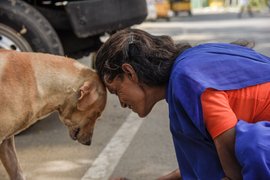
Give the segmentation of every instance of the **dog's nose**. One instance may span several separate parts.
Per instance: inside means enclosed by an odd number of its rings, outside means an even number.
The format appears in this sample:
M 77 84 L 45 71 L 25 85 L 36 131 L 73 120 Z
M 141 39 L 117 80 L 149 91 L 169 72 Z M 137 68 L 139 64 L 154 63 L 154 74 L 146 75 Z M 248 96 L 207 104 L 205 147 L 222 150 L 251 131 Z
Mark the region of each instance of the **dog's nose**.
M 91 140 L 87 141 L 82 143 L 82 144 L 90 146 L 91 144 Z

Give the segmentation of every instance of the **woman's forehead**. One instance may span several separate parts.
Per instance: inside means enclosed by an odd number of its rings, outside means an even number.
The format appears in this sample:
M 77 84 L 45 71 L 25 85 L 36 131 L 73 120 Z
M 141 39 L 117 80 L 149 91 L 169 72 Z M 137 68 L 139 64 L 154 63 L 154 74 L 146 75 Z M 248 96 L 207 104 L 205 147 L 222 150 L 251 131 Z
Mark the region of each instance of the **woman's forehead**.
M 111 94 L 115 91 L 114 90 L 112 87 L 106 85 L 106 86 L 108 90 Z
M 110 81 L 105 80 L 104 79 L 105 85 L 110 93 L 113 93 L 115 91 L 117 84 L 115 80 L 116 79 L 114 79 Z
M 104 83 L 107 88 L 108 89 L 110 93 L 115 93 L 115 91 L 117 91 L 120 87 L 124 86 L 125 83 L 123 83 L 123 77 L 119 75 L 116 75 L 112 80 L 105 76 L 104 77 Z M 124 75 L 125 77 L 125 74 Z
M 113 83 L 111 81 L 110 83 L 105 81 L 105 85 L 110 92 L 113 88 Z

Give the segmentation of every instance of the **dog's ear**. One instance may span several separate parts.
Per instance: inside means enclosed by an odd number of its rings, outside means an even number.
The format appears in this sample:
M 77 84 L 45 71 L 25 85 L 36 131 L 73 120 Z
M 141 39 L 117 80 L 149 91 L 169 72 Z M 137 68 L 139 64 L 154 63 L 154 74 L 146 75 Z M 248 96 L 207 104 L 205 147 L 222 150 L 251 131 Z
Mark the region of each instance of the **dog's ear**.
M 95 82 L 91 81 L 86 81 L 80 88 L 79 96 L 77 105 L 77 109 L 81 111 L 84 111 L 92 105 L 98 98 L 98 93 L 97 91 Z

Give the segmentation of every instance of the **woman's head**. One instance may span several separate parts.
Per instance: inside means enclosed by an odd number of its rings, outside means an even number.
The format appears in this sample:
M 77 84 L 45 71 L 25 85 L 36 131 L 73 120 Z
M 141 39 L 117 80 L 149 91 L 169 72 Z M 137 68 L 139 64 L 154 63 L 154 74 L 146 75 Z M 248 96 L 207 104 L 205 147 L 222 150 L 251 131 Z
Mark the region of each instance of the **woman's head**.
M 135 29 L 127 29 L 118 32 L 111 36 L 104 44 L 97 53 L 96 66 L 98 74 L 104 82 L 110 92 L 117 95 L 122 106 L 123 107 L 128 107 L 138 114 L 142 117 L 146 116 L 151 110 L 155 103 L 161 99 L 163 91 L 163 87 L 167 84 L 169 78 L 172 65 L 175 59 L 182 49 L 184 50 L 191 46 L 185 44 L 185 45 L 180 48 L 174 44 L 173 40 L 168 36 L 155 36 L 141 30 Z
M 114 79 L 118 75 L 123 74 L 122 65 L 126 63 L 131 65 L 137 74 L 139 81 L 150 86 L 158 86 L 166 84 L 168 80 L 170 74 L 170 70 L 174 60 L 179 53 L 179 49 L 174 43 L 172 39 L 168 36 L 155 36 L 148 33 L 144 31 L 136 29 L 125 29 L 114 34 L 99 50 L 97 55 L 96 66 L 98 72 L 102 79 L 110 81 Z

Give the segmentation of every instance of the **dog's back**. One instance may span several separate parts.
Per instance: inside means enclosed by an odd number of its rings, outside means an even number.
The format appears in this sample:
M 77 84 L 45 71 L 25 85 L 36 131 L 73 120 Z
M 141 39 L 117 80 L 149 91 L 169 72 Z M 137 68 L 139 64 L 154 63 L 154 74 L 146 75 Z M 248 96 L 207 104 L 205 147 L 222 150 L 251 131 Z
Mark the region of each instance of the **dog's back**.
M 21 113 L 26 114 L 26 110 L 30 108 L 31 110 L 31 104 L 29 98 L 33 99 L 36 95 L 36 90 L 35 79 L 33 75 L 33 70 L 32 70 L 30 61 L 28 61 L 26 57 L 22 57 L 19 61 L 17 58 L 17 53 L 13 51 L 1 51 L 0 54 L 0 105 L 1 103 L 0 114 L 1 116 L 0 121 L 1 127 L 9 127 L 13 125 L 14 119 L 21 118 Z M 11 133 L 12 132 L 7 132 L 8 128 L 1 128 L 0 132 L 0 136 L 3 137 L 3 136 Z M 29 88 L 30 85 L 33 88 Z

